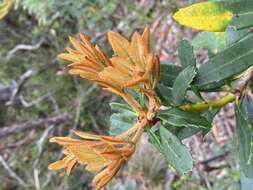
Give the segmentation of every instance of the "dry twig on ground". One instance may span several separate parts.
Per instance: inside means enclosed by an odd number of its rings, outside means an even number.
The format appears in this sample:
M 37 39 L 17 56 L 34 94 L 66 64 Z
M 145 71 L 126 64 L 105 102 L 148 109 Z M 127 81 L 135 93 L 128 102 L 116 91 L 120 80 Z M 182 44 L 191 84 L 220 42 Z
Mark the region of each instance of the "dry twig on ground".
M 15 124 L 11 126 L 8 126 L 0 128 L 0 139 L 8 136 L 22 132 L 26 132 L 25 131 L 34 129 L 47 126 L 61 124 L 59 123 L 67 122 L 65 121 L 69 119 L 68 118 L 66 114 L 64 114 L 60 116 L 51 117 L 43 119 L 39 119 L 33 120 L 26 122 L 18 124 Z

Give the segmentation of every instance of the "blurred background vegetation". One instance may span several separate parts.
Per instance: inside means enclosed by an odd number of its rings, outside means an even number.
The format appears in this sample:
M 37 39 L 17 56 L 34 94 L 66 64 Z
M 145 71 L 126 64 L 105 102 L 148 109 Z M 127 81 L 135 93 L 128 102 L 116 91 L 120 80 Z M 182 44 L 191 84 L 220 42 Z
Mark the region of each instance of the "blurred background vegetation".
M 153 48 L 159 55 L 161 59 L 177 62 L 177 42 L 183 38 L 192 38 L 196 32 L 179 26 L 171 20 L 171 14 L 180 7 L 195 2 L 190 0 L 64 0 L 14 0 L 8 14 L 0 20 L 0 160 L 0 190 L 25 189 L 47 190 L 56 189 L 63 190 L 76 189 L 92 189 L 90 182 L 92 176 L 84 170 L 82 166 L 78 166 L 69 177 L 64 176 L 64 172 L 52 172 L 47 169 L 48 164 L 56 160 L 62 156 L 61 147 L 47 141 L 52 136 L 71 136 L 74 129 L 89 131 L 99 134 L 106 134 L 109 126 L 110 109 L 108 103 L 121 100 L 102 90 L 95 85 L 75 77 L 66 75 L 64 68 L 66 64 L 56 58 L 57 54 L 64 51 L 65 47 L 70 45 L 68 41 L 68 35 L 77 36 L 78 32 L 83 32 L 90 36 L 93 42 L 99 43 L 108 54 L 112 53 L 106 40 L 106 32 L 110 30 L 118 31 L 129 37 L 134 30 L 142 30 L 145 25 L 150 25 L 153 38 Z M 114 190 L 161 190 L 165 189 L 190 190 L 239 190 L 239 181 L 238 162 L 233 149 L 235 143 L 232 138 L 233 127 L 223 121 L 218 124 L 227 130 L 220 129 L 222 138 L 209 134 L 203 141 L 202 137 L 195 136 L 185 142 L 190 147 L 197 160 L 194 171 L 189 174 L 181 176 L 169 168 L 161 157 L 147 142 L 146 137 L 142 140 L 141 145 L 134 157 L 121 171 L 116 179 L 111 182 L 107 189 Z M 198 57 L 204 57 L 205 52 L 199 52 Z M 223 114 L 230 112 L 225 110 Z

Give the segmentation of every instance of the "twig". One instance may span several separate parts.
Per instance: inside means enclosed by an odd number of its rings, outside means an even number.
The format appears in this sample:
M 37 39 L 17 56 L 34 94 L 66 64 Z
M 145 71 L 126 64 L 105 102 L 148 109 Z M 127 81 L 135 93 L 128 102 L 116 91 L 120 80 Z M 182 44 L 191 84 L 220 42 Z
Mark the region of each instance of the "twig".
M 11 126 L 8 126 L 0 128 L 0 139 L 8 136 L 29 130 L 30 130 L 47 126 L 60 124 L 61 123 L 62 123 L 69 119 L 68 118 L 66 114 L 62 114 L 64 115 L 53 117 L 51 117 L 43 119 L 38 119 L 22 123 L 18 124 L 15 124 Z
M 46 38 L 42 38 L 35 44 L 19 44 L 14 47 L 14 48 L 9 51 L 6 57 L 7 60 L 9 60 L 13 55 L 14 54 L 18 51 L 21 50 L 35 50 L 39 48 L 40 48 L 40 47 L 44 41 L 45 39 Z
M 38 175 L 39 177 L 39 172 L 37 168 L 35 168 L 34 171 L 34 178 L 36 190 L 40 190 L 41 188 L 40 187 L 40 183 L 39 179 Z
M 59 105 L 58 105 L 56 100 L 55 99 L 52 95 L 53 94 L 49 93 L 49 98 L 51 101 L 54 107 L 55 113 L 59 115 L 60 115 L 61 112 L 60 111 Z
M 27 102 L 22 94 L 21 96 L 20 94 L 19 99 L 23 107 L 28 108 L 33 106 L 48 98 L 50 98 L 50 95 L 48 94 L 46 94 L 38 98 L 37 99 L 30 102 Z
M 16 173 L 12 170 L 8 164 L 0 154 L 0 162 L 3 166 L 5 170 L 6 170 L 10 177 L 11 177 L 18 181 L 18 182 L 22 187 L 26 188 L 28 186 Z
M 37 164 L 38 164 L 43 151 L 43 145 L 48 136 L 49 132 L 54 128 L 54 125 L 52 125 L 50 126 L 44 130 L 44 131 L 40 138 L 36 143 L 38 150 L 37 157 L 33 164 L 34 169 L 35 168 Z
M 18 96 L 19 95 L 22 88 L 25 83 L 30 77 L 36 73 L 37 72 L 33 69 L 31 69 L 27 70 L 24 74 L 23 73 L 20 77 L 16 84 L 15 84 L 13 89 L 9 100 L 5 105 L 9 106 L 14 104 L 15 101 Z

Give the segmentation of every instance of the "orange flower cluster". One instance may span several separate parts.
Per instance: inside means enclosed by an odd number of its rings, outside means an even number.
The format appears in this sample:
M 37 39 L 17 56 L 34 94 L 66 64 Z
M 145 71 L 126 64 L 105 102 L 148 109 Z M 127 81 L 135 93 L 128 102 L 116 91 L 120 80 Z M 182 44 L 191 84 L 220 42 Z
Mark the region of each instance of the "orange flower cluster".
M 87 36 L 80 34 L 81 42 L 72 37 L 69 38 L 75 49 L 67 48 L 68 53 L 62 53 L 57 57 L 73 62 L 67 66 L 69 74 L 78 75 L 83 78 L 94 81 L 105 89 L 120 96 L 136 111 L 138 116 L 136 124 L 131 128 L 125 132 L 114 137 L 110 136 L 101 136 L 78 132 L 74 133 L 83 139 L 80 140 L 74 139 L 67 137 L 54 137 L 50 140 L 63 146 L 65 156 L 63 159 L 49 165 L 49 169 L 56 170 L 63 168 L 67 168 L 67 174 L 69 175 L 74 166 L 78 163 L 86 166 L 86 170 L 93 172 L 100 172 L 93 178 L 93 183 L 97 190 L 102 188 L 115 176 L 121 165 L 131 157 L 135 150 L 135 147 L 143 132 L 145 126 L 154 119 L 156 111 L 161 105 L 155 94 L 154 89 L 160 77 L 160 63 L 157 55 L 153 54 L 150 49 L 150 32 L 147 26 L 142 35 L 136 32 L 133 34 L 130 42 L 118 33 L 114 32 L 108 32 L 108 39 L 116 56 L 110 58 L 100 49 L 98 45 L 93 45 Z M 128 87 L 146 95 L 149 101 L 148 107 L 142 106 L 138 103 L 131 94 L 126 91 Z

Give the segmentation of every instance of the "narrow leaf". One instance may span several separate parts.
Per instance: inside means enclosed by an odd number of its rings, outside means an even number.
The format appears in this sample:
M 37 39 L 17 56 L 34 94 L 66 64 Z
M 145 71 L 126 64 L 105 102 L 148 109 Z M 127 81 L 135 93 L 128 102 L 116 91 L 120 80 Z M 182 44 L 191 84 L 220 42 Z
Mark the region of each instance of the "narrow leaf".
M 179 131 L 178 132 L 176 136 L 181 140 L 182 140 L 186 138 L 190 137 L 195 134 L 201 131 L 201 129 L 199 128 L 190 128 L 187 127 L 183 128 Z
M 187 112 L 182 111 L 176 108 L 173 108 L 166 111 L 162 111 L 157 113 L 157 118 L 158 118 L 162 120 L 162 122 L 167 123 L 173 126 L 180 127 L 184 127 L 203 128 L 210 128 L 211 126 L 210 122 L 207 121 L 207 119 L 199 114 Z
M 180 66 L 175 65 L 175 64 L 163 61 L 161 63 L 161 84 L 162 82 L 165 86 L 172 87 L 172 86 L 174 82 L 174 81 L 178 75 L 182 70 L 182 67 Z
M 224 1 L 220 2 L 221 5 L 232 12 L 235 15 L 232 20 L 229 24 L 230 25 L 236 28 L 237 30 L 245 28 L 250 27 L 253 25 L 253 4 L 252 0 L 235 0 L 231 1 Z
M 179 55 L 180 62 L 183 67 L 185 68 L 190 65 L 194 66 L 196 63 L 194 54 L 193 49 L 193 48 L 189 42 L 190 41 L 184 40 L 182 40 L 179 45 L 178 51 Z
M 185 69 L 181 71 L 175 80 L 173 86 L 172 91 L 172 95 L 175 103 L 178 105 L 182 104 L 185 98 L 185 96 L 186 92 L 193 80 L 197 73 L 196 70 L 196 66 L 194 65 L 190 65 L 185 68 Z
M 244 38 L 245 37 L 249 34 L 249 30 L 248 29 L 236 30 L 235 28 L 229 27 L 231 28 L 228 28 L 226 32 L 227 34 L 227 47 L 228 47 Z
M 151 144 L 161 153 L 163 153 L 162 147 L 160 146 L 162 146 L 159 138 L 153 131 L 151 128 L 148 128 L 147 131 L 148 136 Z
M 129 105 L 113 102 L 111 104 L 110 102 L 110 107 L 113 112 L 122 113 L 127 112 L 127 111 L 135 113 L 134 112 L 131 108 L 132 107 L 127 106 Z
M 158 84 L 156 89 L 156 93 L 160 99 L 163 106 L 164 105 L 171 105 L 173 104 L 172 89 L 172 88 L 164 86 L 163 84 Z
M 181 173 L 185 173 L 191 171 L 193 167 L 193 161 L 190 152 L 185 145 L 182 144 L 179 139 L 168 130 L 164 127 L 161 124 L 159 127 L 159 131 L 161 139 L 161 147 L 163 154 L 168 162 L 170 166 L 171 166 L 179 172 Z
M 243 100 L 242 101 L 240 105 L 236 105 L 235 109 L 236 121 L 236 129 L 238 140 L 239 146 L 240 164 L 241 170 L 245 175 L 245 176 L 249 178 L 253 178 L 253 137 L 252 128 L 253 126 L 248 119 L 247 112 L 245 112 L 247 105 L 247 101 Z M 253 107 L 250 108 L 252 111 Z
M 198 71 L 198 74 L 194 83 L 200 89 L 204 88 L 209 85 L 213 83 L 217 83 L 218 84 L 224 80 L 225 79 L 231 78 L 247 69 L 249 67 L 253 65 L 253 35 L 249 35 L 248 37 L 240 41 L 229 48 L 226 49 L 210 59 L 209 62 L 201 66 Z
M 223 50 L 227 47 L 227 32 L 210 32 L 205 31 L 198 33 L 191 42 L 192 46 L 193 44 L 194 49 L 204 49 L 208 50 L 209 56 L 211 57 L 219 52 Z

